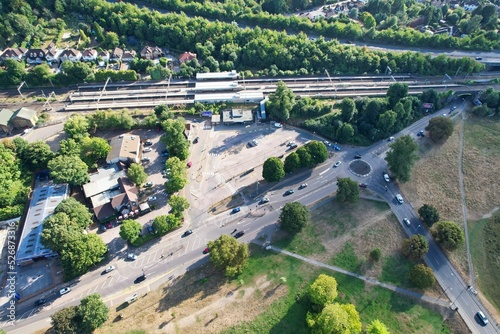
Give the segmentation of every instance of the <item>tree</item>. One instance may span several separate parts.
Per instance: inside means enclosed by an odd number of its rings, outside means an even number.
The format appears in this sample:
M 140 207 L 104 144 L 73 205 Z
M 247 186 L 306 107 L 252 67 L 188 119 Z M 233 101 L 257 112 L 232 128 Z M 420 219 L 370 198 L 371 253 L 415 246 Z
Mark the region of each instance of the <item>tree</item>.
M 73 138 L 78 141 L 82 139 L 83 137 L 88 136 L 88 132 L 90 128 L 90 124 L 87 118 L 83 116 L 77 114 L 73 114 L 69 120 L 64 123 L 64 130 L 67 135 L 71 138 Z
M 44 246 L 49 248 L 56 252 L 60 253 L 63 249 L 67 248 L 71 244 L 76 242 L 82 236 L 82 229 L 76 222 L 72 221 L 68 215 L 63 212 L 61 212 L 51 215 L 43 221 L 43 227 L 41 237 L 41 242 Z
M 127 240 L 132 243 L 138 238 L 140 233 L 142 229 L 142 227 L 140 223 L 136 221 L 131 219 L 126 219 L 128 220 L 124 220 L 120 227 L 119 235 L 125 240 Z
M 26 75 L 24 63 L 23 62 L 19 62 L 13 59 L 5 59 L 4 62 L 6 78 L 6 84 L 9 85 L 19 85 L 22 81 Z
M 284 169 L 285 173 L 291 173 L 295 171 L 297 169 L 301 167 L 300 156 L 295 152 L 290 153 L 285 159 L 284 165 Z
M 368 30 L 376 26 L 376 21 L 374 17 L 369 13 L 368 12 L 364 12 L 363 19 L 364 27 Z
M 265 0 L 262 4 L 262 9 L 272 14 L 283 14 L 287 12 L 288 10 L 288 6 L 286 1 L 284 0 Z
M 417 287 L 421 289 L 425 289 L 433 286 L 436 280 L 434 275 L 431 269 L 422 264 L 417 264 L 411 269 L 409 274 L 411 282 Z
M 82 231 L 88 227 L 92 222 L 92 215 L 89 211 L 87 207 L 79 202 L 73 197 L 69 197 L 58 204 L 54 211 L 54 215 L 61 212 L 66 214 L 72 222 L 76 223 L 80 227 Z
M 81 151 L 80 156 L 82 160 L 86 163 L 89 168 L 93 167 L 97 167 L 97 160 L 106 158 L 108 154 L 111 149 L 111 147 L 106 140 L 102 138 L 96 137 L 88 138 L 90 137 L 84 137 L 81 142 Z
M 163 113 L 168 112 L 168 106 L 165 104 L 162 104 L 155 106 L 154 111 L 155 115 L 159 118 L 161 117 Z
M 435 223 L 439 221 L 440 217 L 438 212 L 436 208 L 430 205 L 426 204 L 423 205 L 423 206 L 419 208 L 418 213 L 420 217 L 425 224 L 430 227 Z
M 414 260 L 418 260 L 422 259 L 429 250 L 429 246 L 427 241 L 423 235 L 418 234 L 408 238 L 403 241 L 402 251 L 404 255 Z
M 309 288 L 309 297 L 312 303 L 316 305 L 320 310 L 325 306 L 332 303 L 336 298 L 338 293 L 337 290 L 337 281 L 332 277 L 324 274 L 320 274 L 317 279 L 313 282 Z
M 30 143 L 24 147 L 19 150 L 19 155 L 21 160 L 24 164 L 30 171 L 43 170 L 47 169 L 48 163 L 54 158 L 55 154 L 51 151 L 50 146 L 45 143 L 41 141 L 36 141 L 38 142 Z
M 189 204 L 187 200 L 183 197 L 175 195 L 172 195 L 168 201 L 169 206 L 171 207 L 171 211 L 175 216 L 180 217 L 181 217 L 184 211 L 189 208 Z
M 460 227 L 455 223 L 451 221 L 441 221 L 436 223 L 435 223 L 431 229 L 431 233 L 437 242 L 444 246 L 447 250 L 452 251 L 454 250 L 464 242 L 465 238 L 464 233 Z
M 52 328 L 55 333 L 62 334 L 74 334 L 78 333 L 78 325 L 76 320 L 78 307 L 76 306 L 71 306 L 62 309 L 58 311 L 51 316 L 51 322 Z
M 153 228 L 158 231 L 158 233 L 162 234 L 166 234 L 166 233 L 175 229 L 181 225 L 181 218 L 173 214 L 169 214 L 167 215 L 158 216 L 154 219 L 153 224 Z
M 86 333 L 92 333 L 99 327 L 106 322 L 109 316 L 109 310 L 102 300 L 99 294 L 95 293 L 84 297 L 80 303 L 77 313 L 80 320 L 78 328 L 81 332 Z
M 275 92 L 269 95 L 269 99 L 266 104 L 266 108 L 269 110 L 270 115 L 280 121 L 285 121 L 289 119 L 291 111 L 295 103 L 295 95 L 291 89 L 289 89 L 283 81 L 279 81 Z
M 387 92 L 387 95 L 389 104 L 389 108 L 392 109 L 400 100 L 408 95 L 408 85 L 405 83 L 393 83 L 395 84 L 391 84 Z
M 354 100 L 350 98 L 344 98 L 340 104 L 341 113 L 341 117 L 343 122 L 350 122 L 355 114 L 357 113 L 356 106 Z
M 286 203 L 281 212 L 279 219 L 282 229 L 291 233 L 297 233 L 301 231 L 305 227 L 309 220 L 309 213 L 307 207 L 298 202 L 292 202 L 290 203 Z
M 353 138 L 354 134 L 354 130 L 353 126 L 349 123 L 343 123 L 339 128 L 336 133 L 336 138 L 339 143 L 344 143 L 348 142 Z
M 385 324 L 380 321 L 381 320 L 375 319 L 370 324 L 366 329 L 367 334 L 390 334 L 390 333 Z
M 51 175 L 56 183 L 68 183 L 73 186 L 80 186 L 89 181 L 89 176 L 87 172 L 88 167 L 79 157 L 75 156 L 66 156 L 62 155 L 57 157 L 53 159 L 48 163 L 48 167 L 51 171 Z
M 60 146 L 58 152 L 58 154 L 63 155 L 74 155 L 79 156 L 81 152 L 81 148 L 80 143 L 76 142 L 73 138 L 67 138 L 69 139 L 64 139 L 60 141 Z
M 105 33 L 105 37 L 104 44 L 103 46 L 107 46 L 108 48 L 112 49 L 118 46 L 119 44 L 119 39 L 118 35 L 115 32 L 109 31 Z
M 184 188 L 187 183 L 187 179 L 184 177 L 176 175 L 173 175 L 165 184 L 165 189 L 168 194 L 173 194 L 180 190 Z
M 443 142 L 447 140 L 452 134 L 454 128 L 452 120 L 446 117 L 441 116 L 439 117 L 435 117 L 430 120 L 428 125 L 425 129 L 430 132 L 429 133 L 430 138 L 435 142 Z
M 177 157 L 181 160 L 185 160 L 189 155 L 189 141 L 185 138 L 184 134 L 185 128 L 185 120 L 182 118 L 178 118 L 176 119 L 168 119 L 162 122 L 162 127 L 165 131 L 165 136 L 163 136 L 161 140 L 166 144 L 168 150 L 173 157 Z
M 144 171 L 144 167 L 141 165 L 136 163 L 132 163 L 128 169 L 127 171 L 127 175 L 131 182 L 132 181 L 136 186 L 140 186 L 139 187 L 146 182 L 148 176 L 146 172 Z
M 210 250 L 210 259 L 214 266 L 225 271 L 226 276 L 232 277 L 242 272 L 249 256 L 248 248 L 247 244 L 242 243 L 240 244 L 234 237 L 223 234 L 217 240 L 208 242 L 208 247 Z
M 410 180 L 411 176 L 411 172 L 414 165 L 418 157 L 417 154 L 418 149 L 418 145 L 414 141 L 409 135 L 405 135 L 395 140 L 390 146 L 391 150 L 387 154 L 385 159 L 388 163 L 389 167 L 391 171 L 396 177 L 396 178 L 402 182 L 406 182 Z
M 285 176 L 284 165 L 282 160 L 276 157 L 270 157 L 264 162 L 262 175 L 265 180 L 269 182 L 275 182 L 280 180 Z
M 380 259 L 382 254 L 380 248 L 375 248 L 377 249 L 373 249 L 370 253 L 370 259 L 375 262 L 378 262 Z
M 328 152 L 326 147 L 324 143 L 317 141 L 311 141 L 304 146 L 310 154 L 311 158 L 313 164 L 318 164 L 323 162 L 327 159 L 328 155 Z
M 348 178 L 338 178 L 337 182 L 338 188 L 336 196 L 337 201 L 342 202 L 347 202 L 354 203 L 358 201 L 359 195 L 359 188 L 357 182 Z
M 361 332 L 362 327 L 358 312 L 355 309 L 354 305 L 350 304 L 345 304 L 333 303 L 325 306 L 319 315 L 315 319 L 309 312 L 307 319 L 308 324 L 312 329 L 312 333 L 352 334 L 356 334 Z
M 312 158 L 308 150 L 304 147 L 300 147 L 296 152 L 299 158 L 299 160 L 302 168 L 303 167 L 311 167 L 314 165 L 312 159 Z

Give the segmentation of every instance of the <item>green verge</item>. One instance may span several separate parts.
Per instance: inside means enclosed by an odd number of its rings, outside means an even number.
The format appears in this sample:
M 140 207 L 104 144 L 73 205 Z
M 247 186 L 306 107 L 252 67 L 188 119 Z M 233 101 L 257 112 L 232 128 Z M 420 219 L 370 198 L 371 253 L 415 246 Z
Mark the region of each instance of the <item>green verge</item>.
M 444 323 L 440 314 L 427 308 L 411 299 L 382 288 L 369 285 L 358 279 L 312 266 L 297 259 L 263 250 L 259 247 L 251 246 L 251 255 L 249 259 L 247 269 L 237 279 L 250 284 L 258 277 L 264 275 L 275 284 L 279 284 L 279 277 L 286 277 L 288 292 L 285 296 L 275 301 L 261 314 L 253 320 L 225 330 L 221 333 L 273 333 L 277 334 L 288 333 L 309 333 L 305 320 L 306 314 L 310 306 L 306 296 L 308 286 L 322 273 L 335 277 L 338 283 L 339 294 L 337 301 L 344 303 L 353 303 L 360 315 L 362 322 L 365 326 L 375 319 L 379 319 L 386 324 L 391 333 L 451 333 L 449 329 Z
M 500 277 L 500 265 L 498 262 L 498 254 L 500 254 L 500 225 L 492 223 L 488 219 L 485 219 L 474 222 L 469 222 L 468 227 L 471 253 L 475 271 L 478 276 L 476 282 L 478 283 L 481 290 L 489 301 L 493 304 L 496 309 L 500 311 L 500 291 L 498 288 L 497 278 Z

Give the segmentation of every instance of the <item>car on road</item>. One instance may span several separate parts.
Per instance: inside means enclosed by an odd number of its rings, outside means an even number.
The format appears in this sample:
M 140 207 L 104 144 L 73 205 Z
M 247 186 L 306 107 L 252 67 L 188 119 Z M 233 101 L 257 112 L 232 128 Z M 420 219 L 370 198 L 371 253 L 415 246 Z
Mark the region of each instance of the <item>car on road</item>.
M 398 193 L 395 197 L 397 201 L 399 204 L 403 204 L 404 202 L 404 201 L 403 197 L 399 194 Z
M 253 138 L 252 142 L 254 146 L 258 146 L 258 142 L 254 139 Z
M 47 303 L 47 300 L 45 299 L 40 299 L 36 301 L 35 300 L 34 306 L 41 306 Z
M 192 162 L 190 161 L 186 164 L 188 168 L 191 168 L 192 166 Z
M 299 146 L 295 143 L 292 143 L 288 148 L 289 150 L 297 148 Z
M 290 195 L 294 193 L 294 190 L 292 189 L 288 190 L 284 193 L 284 196 L 286 196 Z
M 145 153 L 153 151 L 152 150 L 152 148 L 148 147 L 149 148 L 144 148 L 142 152 Z
M 197 137 L 193 140 L 193 144 L 197 144 L 199 141 L 199 137 Z
M 168 151 L 169 150 L 165 149 L 161 151 L 162 154 L 167 153 L 168 155 Z
M 323 140 L 324 145 L 329 146 L 327 147 L 331 147 L 331 143 L 330 142 L 325 140 L 324 142 Z
M 144 274 L 140 276 L 135 279 L 134 283 L 137 284 L 143 282 L 145 279 L 146 281 L 146 275 Z
M 181 236 L 184 237 L 185 237 L 190 235 L 194 232 L 190 229 L 186 231 L 185 231 L 183 235 Z
M 478 56 L 474 58 L 476 59 L 474 60 L 482 60 L 483 58 Z
M 151 181 L 146 183 L 145 183 L 144 187 L 148 188 L 153 186 L 155 184 Z
M 334 145 L 333 147 L 335 151 L 341 151 L 341 149 L 338 145 Z
M 387 141 L 391 142 L 392 141 L 395 139 L 392 135 L 391 137 L 389 137 Z
M 240 207 L 236 207 L 235 209 L 234 207 L 231 213 L 233 214 L 237 213 L 241 211 L 241 208 Z
M 356 155 L 355 154 L 354 159 L 360 159 L 363 157 L 360 155 Z
M 244 231 L 241 231 L 237 232 L 234 236 L 235 238 L 237 239 L 243 236 L 245 232 Z
M 137 259 L 137 256 L 134 254 L 133 253 L 129 253 L 128 255 L 127 253 L 127 259 L 132 260 L 132 261 Z
M 486 326 L 489 322 L 485 315 L 484 315 L 482 311 L 478 311 L 476 314 L 479 319 L 484 326 Z
M 71 288 L 70 287 L 66 287 L 62 288 L 59 292 L 61 296 L 62 295 L 69 293 L 71 290 Z
M 307 183 L 304 183 L 300 185 L 299 188 L 300 189 L 306 188 L 308 185 Z
M 450 110 L 451 112 L 455 111 L 457 107 L 455 106 L 451 107 Z
M 341 165 L 341 161 L 339 161 L 335 162 L 336 163 L 332 166 L 335 168 Z
M 365 183 L 359 183 L 359 185 L 358 183 L 359 187 L 363 188 L 367 188 L 369 186 Z
M 167 152 L 163 153 L 162 152 L 161 157 L 168 157 L 169 155 L 169 153 Z
M 105 269 L 105 273 L 108 273 L 114 270 L 116 268 L 113 266 L 109 266 Z
M 384 172 L 383 177 L 386 182 L 389 182 L 390 180 L 390 178 L 388 174 L 386 172 L 385 174 Z
M 208 247 L 203 250 L 203 254 L 208 254 L 210 251 Z
M 268 203 L 269 202 L 269 198 L 265 197 L 264 197 L 260 200 L 260 204 Z
M 143 146 L 152 146 L 153 144 L 150 140 L 146 140 L 148 141 L 144 142 Z
M 409 219 L 408 218 L 404 218 L 403 221 L 407 226 L 410 226 L 411 224 Z
M 148 198 L 149 203 L 150 202 L 153 202 L 157 200 L 157 197 L 156 196 L 152 196 Z
M 144 157 L 140 160 L 143 162 L 150 162 L 151 158 L 149 157 Z
M 285 145 L 288 147 L 292 146 L 292 145 L 296 144 L 295 141 L 290 141 Z
M 420 130 L 417 134 L 417 137 L 425 137 L 424 130 Z

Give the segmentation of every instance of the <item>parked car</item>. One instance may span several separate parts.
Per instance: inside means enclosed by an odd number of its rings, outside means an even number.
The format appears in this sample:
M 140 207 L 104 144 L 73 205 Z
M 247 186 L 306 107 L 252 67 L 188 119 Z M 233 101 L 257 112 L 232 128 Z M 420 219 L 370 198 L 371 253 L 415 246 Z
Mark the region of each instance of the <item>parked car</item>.
M 409 219 L 408 218 L 404 218 L 403 221 L 407 226 L 410 226 L 411 224 Z
M 355 154 L 354 159 L 360 159 L 363 157 L 360 155 L 356 155 Z
M 107 230 L 107 229 L 105 225 L 103 224 L 102 223 L 99 227 L 102 232 L 108 231 Z
M 254 139 L 253 138 L 252 142 L 254 146 L 258 146 L 258 142 Z
M 148 198 L 148 201 L 153 202 L 157 200 L 157 197 L 156 196 L 152 196 Z
M 335 151 L 341 151 L 341 148 L 337 145 L 335 145 L 333 146 Z
M 130 252 L 127 256 L 127 259 L 132 260 L 132 261 L 137 259 L 137 256 L 135 254 L 131 253 Z
M 164 153 L 168 153 L 168 151 L 169 150 L 165 149 L 161 151 L 162 155 Z
M 203 250 L 203 254 L 208 254 L 210 252 L 208 247 Z
M 148 188 L 153 186 L 155 184 L 151 181 L 146 183 L 145 183 L 144 187 Z
M 146 140 L 148 141 L 144 142 L 143 146 L 150 146 L 154 144 L 149 140 Z
M 183 235 L 181 236 L 184 237 L 185 237 L 190 235 L 194 232 L 190 229 L 186 231 L 185 231 Z
M 289 147 L 297 143 L 294 142 L 296 141 L 289 141 L 286 146 Z
M 43 305 L 47 302 L 46 299 L 40 299 L 36 301 L 35 300 L 34 306 L 39 306 Z
M 149 157 L 144 157 L 140 160 L 143 162 L 150 162 L 151 158 Z
M 394 137 L 390 136 L 392 137 L 389 137 L 387 141 L 391 142 L 392 141 L 394 140 Z
M 152 150 L 152 148 L 148 147 L 149 148 L 144 148 L 142 152 L 145 153 L 153 151 Z
M 367 188 L 369 186 L 365 183 L 359 183 L 359 187 L 363 188 Z
M 169 155 L 169 153 L 167 152 L 163 153 L 162 152 L 161 157 L 168 157 Z
M 65 287 L 63 288 L 59 291 L 61 296 L 62 295 L 69 293 L 71 290 L 71 288 L 70 287 Z
M 264 197 L 260 200 L 260 204 L 268 203 L 269 202 L 269 198 L 265 197 Z
M 385 174 L 384 172 L 383 177 L 386 182 L 389 182 L 390 180 L 390 178 L 388 174 L 386 172 Z
M 109 229 L 113 228 L 113 226 L 111 222 L 107 222 L 106 225 L 107 228 Z
M 424 137 L 425 135 L 424 134 L 424 130 L 420 130 L 417 134 L 417 137 Z
M 116 268 L 113 266 L 108 266 L 105 270 L 106 273 L 108 273 L 114 270 Z
M 341 161 L 337 161 L 337 163 L 336 161 L 333 167 L 335 168 L 341 165 Z
M 282 128 L 282 124 L 281 124 L 277 122 L 275 122 L 274 125 L 274 127 L 278 128 Z
M 307 183 L 304 183 L 300 185 L 299 188 L 300 189 L 306 188 L 308 185 Z
M 193 140 L 193 144 L 197 144 L 199 141 L 199 137 L 197 137 Z
M 157 232 L 152 225 L 148 225 L 147 228 L 149 233 L 154 234 L 158 233 Z
M 286 196 L 290 195 L 294 193 L 294 190 L 292 189 L 288 190 L 283 194 Z
M 190 168 L 192 167 L 192 162 L 191 161 L 187 163 L 187 167 Z
M 476 314 L 479 319 L 484 326 L 486 326 L 489 322 L 485 315 L 484 315 L 482 311 L 478 311 Z
M 244 231 L 241 231 L 237 232 L 234 236 L 235 238 L 237 239 L 243 236 L 245 232 Z
M 331 143 L 330 142 L 325 140 L 324 142 L 323 140 L 324 145 L 328 147 L 331 147 Z
M 241 208 L 239 207 L 237 207 L 233 209 L 232 211 L 233 215 L 235 213 L 237 213 L 241 211 Z

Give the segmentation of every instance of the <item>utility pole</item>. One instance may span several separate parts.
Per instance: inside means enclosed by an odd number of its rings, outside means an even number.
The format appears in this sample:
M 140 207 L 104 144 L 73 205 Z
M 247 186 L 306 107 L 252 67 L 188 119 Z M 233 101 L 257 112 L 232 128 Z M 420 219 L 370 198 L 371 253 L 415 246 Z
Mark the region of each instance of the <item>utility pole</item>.
M 111 77 L 108 77 L 106 82 L 102 90 L 101 89 L 101 93 L 97 101 L 97 105 L 98 104 L 103 94 L 106 90 L 107 84 L 111 81 Z
M 337 94 L 337 90 L 333 83 L 333 82 L 327 69 L 325 69 L 325 71 L 329 79 L 330 83 L 331 83 L 333 88 L 334 88 L 334 89 Z
M 21 92 L 21 89 L 23 85 L 27 85 L 25 86 L 29 88 L 25 81 L 23 81 L 17 88 L 18 93 L 20 94 L 23 99 L 25 98 Z

